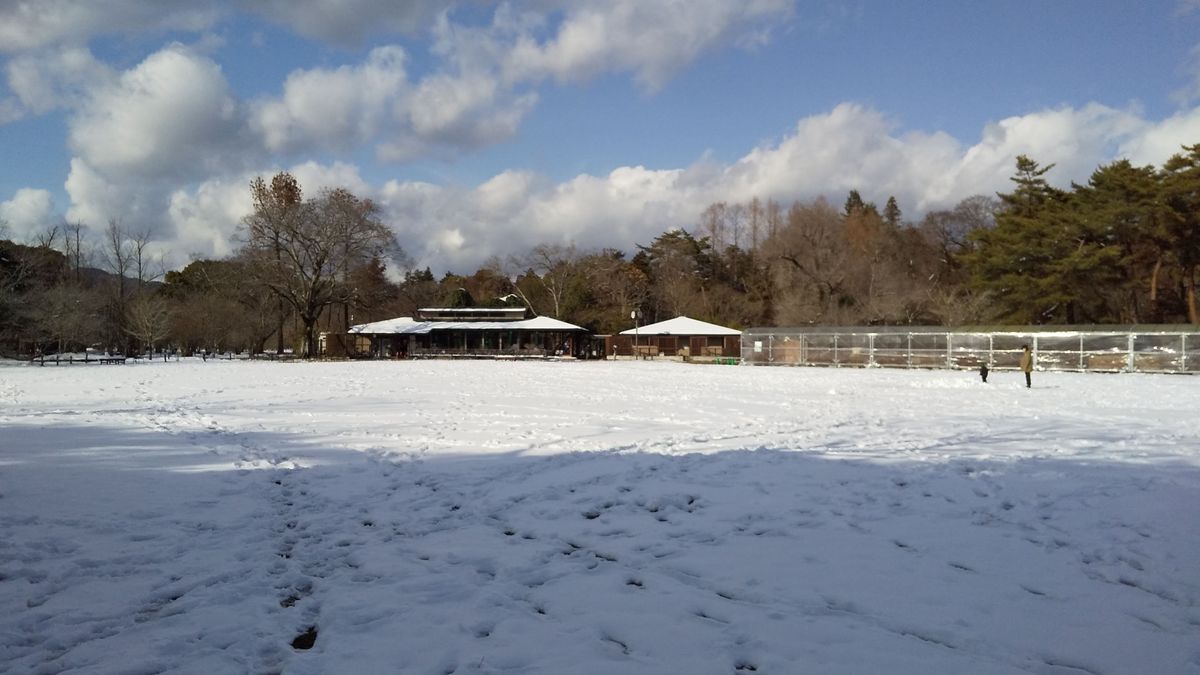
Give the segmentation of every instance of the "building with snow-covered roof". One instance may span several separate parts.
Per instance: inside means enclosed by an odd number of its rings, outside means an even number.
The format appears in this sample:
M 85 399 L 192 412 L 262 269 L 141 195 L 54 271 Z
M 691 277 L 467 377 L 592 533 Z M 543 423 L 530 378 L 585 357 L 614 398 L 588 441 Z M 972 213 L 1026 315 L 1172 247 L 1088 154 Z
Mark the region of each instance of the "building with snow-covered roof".
M 349 332 L 351 354 L 381 358 L 428 357 L 538 358 L 552 356 L 586 356 L 590 354 L 590 332 L 582 327 L 545 316 L 532 316 L 523 308 L 424 308 L 417 310 L 415 317 L 402 317 L 353 326 Z
M 618 335 L 606 337 L 605 352 L 611 356 L 632 356 L 636 354 L 643 357 L 665 356 L 692 359 L 702 359 L 740 356 L 740 331 L 734 329 L 684 316 L 679 316 L 671 319 L 625 330 Z

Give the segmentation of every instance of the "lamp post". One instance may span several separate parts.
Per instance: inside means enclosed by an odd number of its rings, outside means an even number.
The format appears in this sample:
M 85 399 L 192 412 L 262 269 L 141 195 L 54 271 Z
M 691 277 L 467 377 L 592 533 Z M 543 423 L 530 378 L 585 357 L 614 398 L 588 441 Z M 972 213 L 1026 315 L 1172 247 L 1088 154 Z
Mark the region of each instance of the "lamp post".
M 635 321 L 635 329 L 634 356 L 635 360 L 639 358 L 638 350 L 639 342 L 639 322 L 641 315 L 641 310 L 636 308 L 631 311 L 630 317 Z

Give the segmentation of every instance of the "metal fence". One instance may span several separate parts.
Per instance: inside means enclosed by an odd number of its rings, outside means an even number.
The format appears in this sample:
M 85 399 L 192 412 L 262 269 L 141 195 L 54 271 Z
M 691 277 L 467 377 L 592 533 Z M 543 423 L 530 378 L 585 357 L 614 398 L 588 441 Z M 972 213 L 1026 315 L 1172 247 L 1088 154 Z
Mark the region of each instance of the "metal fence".
M 789 365 L 969 369 L 985 364 L 990 368 L 1016 369 L 1024 344 L 1032 347 L 1039 370 L 1118 372 L 1200 373 L 1200 331 L 1194 327 L 1132 327 L 1127 329 L 1042 331 L 1009 329 L 948 331 L 944 329 L 903 329 L 845 328 L 755 328 L 744 331 L 741 343 L 741 362 L 748 365 Z

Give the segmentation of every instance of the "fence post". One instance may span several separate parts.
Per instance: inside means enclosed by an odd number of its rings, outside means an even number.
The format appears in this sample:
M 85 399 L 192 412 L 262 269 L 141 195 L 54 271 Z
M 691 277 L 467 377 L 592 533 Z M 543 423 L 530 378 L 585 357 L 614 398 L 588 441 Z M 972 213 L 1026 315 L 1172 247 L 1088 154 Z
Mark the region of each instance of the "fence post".
M 1126 372 L 1136 372 L 1135 355 L 1135 334 L 1131 333 L 1127 337 L 1128 347 Z
M 912 334 L 911 332 L 907 334 L 907 343 L 906 360 L 908 368 L 912 368 Z
M 947 343 L 946 352 L 946 365 L 947 369 L 952 369 L 952 333 L 946 333 L 946 339 Z
M 1187 334 L 1181 334 L 1181 357 L 1180 368 L 1181 372 L 1186 373 L 1187 371 Z
M 1084 371 L 1084 335 L 1082 332 L 1079 337 L 1079 369 L 1081 372 Z
M 989 341 L 988 360 L 988 364 L 989 368 L 994 366 L 994 335 L 990 334 L 988 335 Z
M 840 360 L 838 352 L 838 345 L 837 334 L 833 334 L 833 361 L 835 366 L 840 366 Z
M 868 334 L 868 347 L 869 351 L 868 366 L 876 366 L 874 342 L 875 340 L 875 334 Z
M 773 363 L 774 359 L 773 356 L 773 352 L 774 334 L 770 334 L 768 341 L 768 354 L 767 359 L 769 363 Z

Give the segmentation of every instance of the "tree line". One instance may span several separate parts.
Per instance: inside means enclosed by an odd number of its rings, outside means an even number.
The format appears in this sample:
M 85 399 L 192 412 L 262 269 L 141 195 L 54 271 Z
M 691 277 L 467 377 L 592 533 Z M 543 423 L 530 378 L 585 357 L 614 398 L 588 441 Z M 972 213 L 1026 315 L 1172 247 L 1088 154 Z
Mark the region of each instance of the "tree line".
M 783 205 L 773 200 L 710 204 L 690 227 L 672 227 L 629 254 L 618 249 L 583 249 L 571 244 L 543 243 L 520 255 L 491 258 L 470 275 L 409 268 L 402 249 L 374 202 L 338 188 L 307 197 L 294 177 L 286 173 L 251 182 L 253 209 L 238 232 L 236 253 L 223 259 L 199 259 L 172 272 L 153 254 L 149 232 L 130 232 L 113 219 L 97 240 L 80 223 L 49 227 L 24 244 L 0 239 L 0 348 L 12 355 L 92 347 L 125 354 L 169 346 L 184 351 L 287 351 L 315 355 L 320 331 L 343 333 L 355 324 L 414 314 L 422 306 L 520 306 L 606 334 L 628 329 L 635 309 L 645 323 L 685 315 L 733 327 L 819 325 L 1013 325 L 1199 323 L 1196 286 L 1200 255 L 1200 145 L 1184 146 L 1159 169 L 1122 160 L 1098 167 L 1086 183 L 1059 190 L 1046 180 L 1053 166 L 1018 156 L 1011 192 L 967 197 L 951 209 L 929 212 L 916 222 L 907 221 L 893 196 L 880 208 L 853 189 L 839 208 L 822 198 Z

